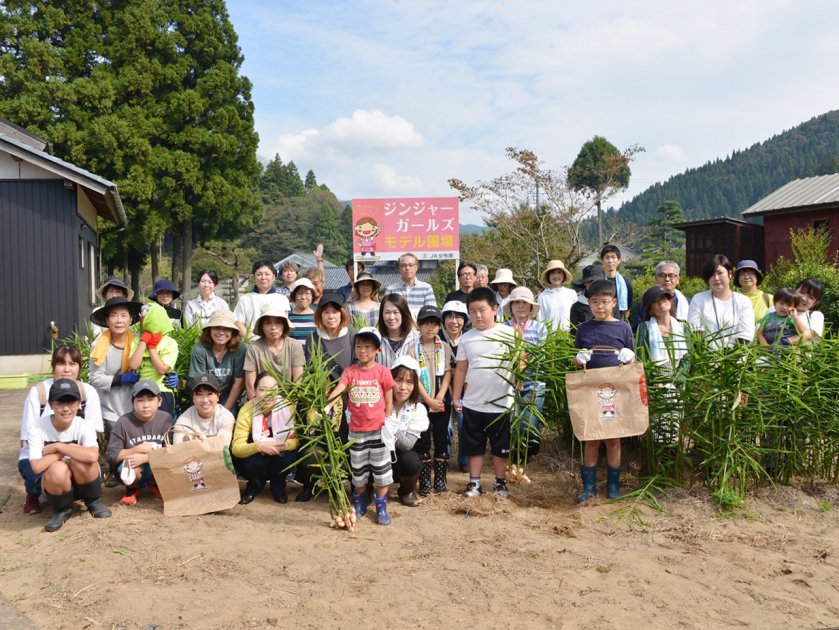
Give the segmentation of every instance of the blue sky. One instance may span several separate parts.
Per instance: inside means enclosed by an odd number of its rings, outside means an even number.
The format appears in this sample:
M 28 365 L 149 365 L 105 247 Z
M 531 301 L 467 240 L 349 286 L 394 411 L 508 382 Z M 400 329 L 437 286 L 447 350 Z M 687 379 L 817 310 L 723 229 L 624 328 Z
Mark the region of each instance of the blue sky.
M 812 117 L 839 107 L 836 61 L 839 57 L 839 4 L 832 1 L 751 0 L 660 2 L 471 1 L 425 2 L 417 0 L 350 2 L 259 0 L 228 0 L 228 9 L 245 57 L 243 72 L 252 80 L 260 158 L 268 159 L 278 152 L 284 162 L 294 160 L 302 175 L 310 169 L 340 197 L 453 196 L 446 180 L 455 177 L 470 183 L 493 178 L 513 169 L 503 152 L 509 146 L 532 149 L 550 168 L 559 170 L 573 161 L 581 145 L 597 133 L 622 149 L 637 143 L 647 150 L 636 157 L 627 198 L 672 175 L 763 140 Z M 460 221 L 480 223 L 481 217 L 466 209 Z

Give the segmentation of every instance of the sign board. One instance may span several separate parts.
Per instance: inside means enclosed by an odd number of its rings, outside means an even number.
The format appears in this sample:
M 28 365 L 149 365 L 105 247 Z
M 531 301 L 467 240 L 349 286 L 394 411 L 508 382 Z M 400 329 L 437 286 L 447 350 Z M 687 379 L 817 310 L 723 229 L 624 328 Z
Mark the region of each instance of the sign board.
M 459 201 L 457 197 L 433 197 L 429 198 L 402 198 L 352 199 L 353 239 L 354 259 L 362 261 L 395 260 L 405 253 L 411 253 L 421 260 L 440 260 L 457 259 L 459 250 Z

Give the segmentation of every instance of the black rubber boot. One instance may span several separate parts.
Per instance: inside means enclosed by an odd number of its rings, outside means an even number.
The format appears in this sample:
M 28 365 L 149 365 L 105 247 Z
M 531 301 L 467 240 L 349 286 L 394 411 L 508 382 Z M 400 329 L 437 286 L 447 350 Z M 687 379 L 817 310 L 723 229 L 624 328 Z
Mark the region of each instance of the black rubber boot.
M 75 486 L 75 490 L 79 497 L 83 500 L 89 511 L 94 518 L 110 518 L 111 512 L 104 504 L 101 498 L 101 482 L 98 477 L 96 480 L 83 484 L 79 484 Z
M 607 467 L 607 495 L 608 499 L 616 499 L 620 498 L 620 479 L 621 469 L 617 468 Z
M 447 476 L 448 460 L 434 460 L 434 478 L 433 493 L 441 493 L 449 491 L 446 485 Z
M 581 503 L 591 498 L 597 494 L 596 483 L 596 466 L 587 467 L 582 465 L 581 464 L 580 469 L 583 485 L 583 492 L 576 498 L 577 503 Z
M 69 492 L 57 495 L 53 495 L 44 491 L 47 499 L 53 509 L 53 514 L 45 526 L 45 531 L 50 532 L 54 532 L 61 528 L 65 522 L 69 519 L 73 511 L 74 494 L 72 490 Z
M 422 496 L 428 496 L 432 491 L 432 462 L 430 461 L 423 461 L 419 476 L 419 494 Z

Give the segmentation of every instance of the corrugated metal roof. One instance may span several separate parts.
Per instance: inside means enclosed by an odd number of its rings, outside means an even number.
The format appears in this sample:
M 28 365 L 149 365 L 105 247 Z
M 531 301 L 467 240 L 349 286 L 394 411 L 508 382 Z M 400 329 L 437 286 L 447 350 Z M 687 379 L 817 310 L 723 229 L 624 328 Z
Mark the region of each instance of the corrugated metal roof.
M 111 220 L 120 225 L 127 225 L 127 220 L 119 193 L 114 183 L 88 171 L 38 149 L 6 134 L 0 133 L 0 149 L 20 159 L 56 174 L 83 187 L 91 193 L 90 198 L 102 216 Z
M 793 180 L 762 199 L 744 211 L 742 216 L 755 216 L 785 209 L 822 205 L 832 203 L 839 203 L 839 173 L 828 175 Z
M 400 280 L 401 276 L 396 267 L 396 261 L 378 261 L 373 265 L 367 265 L 367 270 L 386 287 Z M 335 289 L 345 286 L 349 280 L 348 276 L 343 266 L 336 265 L 324 258 L 324 285 L 326 289 Z M 293 262 L 301 273 L 308 268 L 317 266 L 314 255 L 300 252 L 295 252 L 274 264 L 275 268 L 279 269 L 281 265 L 287 261 Z M 426 261 L 420 261 L 420 267 L 417 272 L 417 279 L 427 282 L 437 268 L 437 264 L 430 264 Z

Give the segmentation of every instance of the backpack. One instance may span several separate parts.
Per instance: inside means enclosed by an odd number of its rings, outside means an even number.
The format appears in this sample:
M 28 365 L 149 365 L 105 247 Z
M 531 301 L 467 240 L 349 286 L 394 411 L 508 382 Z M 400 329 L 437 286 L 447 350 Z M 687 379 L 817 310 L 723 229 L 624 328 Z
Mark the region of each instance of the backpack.
M 35 387 L 38 393 L 40 409 L 40 412 L 42 415 L 48 401 L 48 395 L 43 381 L 36 383 Z M 80 417 L 84 418 L 84 414 L 86 398 L 85 385 L 82 381 L 76 380 L 76 383 L 79 389 L 81 405 L 78 414 Z

